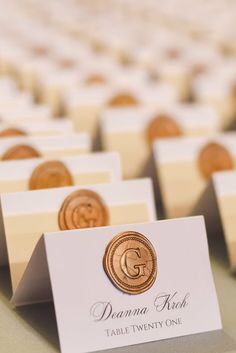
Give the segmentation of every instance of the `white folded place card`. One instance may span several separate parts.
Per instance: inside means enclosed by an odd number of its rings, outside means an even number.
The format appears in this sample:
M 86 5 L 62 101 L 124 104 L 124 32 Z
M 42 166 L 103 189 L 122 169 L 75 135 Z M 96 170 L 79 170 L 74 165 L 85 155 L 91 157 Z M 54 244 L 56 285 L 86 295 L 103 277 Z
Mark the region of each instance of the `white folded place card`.
M 73 133 L 73 127 L 72 122 L 68 119 L 63 118 L 59 119 L 45 119 L 36 121 L 36 120 L 18 122 L 12 123 L 4 121 L 2 123 L 0 120 L 0 138 L 5 137 L 16 136 L 27 135 L 36 136 L 55 135 L 62 134 Z
M 231 80 L 227 80 L 220 76 L 218 73 L 219 68 L 217 66 L 217 71 L 197 77 L 193 82 L 193 94 L 195 101 L 211 105 L 216 109 L 221 117 L 221 124 L 223 128 L 228 128 L 233 121 L 236 113 L 236 101 L 232 83 L 232 77 Z
M 40 90 L 40 99 L 43 103 L 48 105 L 52 114 L 57 116 L 60 115 L 63 110 L 63 106 L 64 96 L 66 92 L 72 88 L 77 87 L 78 89 L 79 81 L 78 72 L 78 68 L 74 67 L 70 68 L 65 70 L 55 71 L 41 77 L 39 84 Z M 70 63 L 72 64 L 74 63 L 69 60 L 65 62 L 67 62 L 70 67 Z
M 121 170 L 119 153 L 114 152 L 98 152 L 72 156 L 58 157 L 53 159 L 49 158 L 40 158 L 5 161 L 4 163 L 0 163 L 0 193 L 24 191 L 65 186 L 78 185 L 83 185 L 112 182 L 121 180 Z
M 219 121 L 219 117 L 215 111 L 210 107 L 202 105 L 192 104 L 181 104 L 160 109 L 147 107 L 112 108 L 104 110 L 101 114 L 101 137 L 104 150 L 120 152 L 123 167 L 124 177 L 131 178 L 137 177 L 145 173 L 145 169 L 151 155 L 151 145 L 155 138 L 160 138 L 180 136 L 203 135 L 209 135 L 218 131 L 220 127 Z M 133 163 L 129 163 L 132 159 Z
M 192 213 L 195 214 L 204 214 L 209 235 L 214 239 L 216 235 L 224 237 L 228 253 L 230 265 L 232 272 L 236 272 L 236 210 L 235 206 L 236 202 L 236 171 L 228 171 L 215 173 L 205 189 L 197 203 Z
M 234 169 L 236 165 L 236 133 L 225 133 L 214 135 L 207 137 L 187 137 L 158 140 L 155 141 L 153 146 L 157 173 L 165 209 L 166 213 L 168 217 L 185 216 L 190 214 L 197 201 L 204 189 L 210 177 L 214 172 Z
M 117 153 L 112 153 L 100 152 L 96 153 L 74 156 L 61 157 L 54 159 L 50 159 L 42 158 L 8 161 L 0 164 L 0 193 L 23 191 L 77 185 L 99 184 L 103 183 L 116 182 L 121 180 L 121 172 L 120 159 Z M 7 265 L 8 261 L 5 241 L 4 237 L 0 237 L 0 266 Z
M 27 122 L 43 120 L 44 121 L 49 119 L 52 118 L 49 108 L 47 106 L 39 104 L 35 105 L 29 105 L 21 107 L 20 107 L 16 105 L 12 104 L 4 107 L 0 107 L 1 122 L 2 121 L 8 123 L 23 123 Z
M 31 95 L 25 92 L 11 91 L 13 92 L 6 92 L 1 94 L 0 101 L 0 111 L 5 108 L 15 106 L 15 109 L 23 109 L 28 107 L 32 105 L 33 103 L 33 99 Z
M 154 107 L 165 107 L 177 103 L 177 94 L 175 90 L 172 86 L 165 84 L 157 84 L 153 85 L 149 85 L 137 86 L 135 87 L 127 85 L 127 88 L 121 87 L 121 88 L 105 86 L 98 87 L 86 86 L 69 94 L 68 95 L 65 102 L 66 111 L 66 115 L 73 119 L 76 131 L 83 131 L 91 133 L 93 137 L 96 136 L 101 112 L 108 107 L 122 107 L 144 105 Z
M 13 289 L 14 291 L 23 273 L 38 240 L 44 232 L 48 232 L 69 229 L 130 223 L 152 221 L 156 219 L 155 206 L 154 201 L 152 184 L 150 178 L 130 181 L 86 186 L 73 186 L 24 192 L 1 194 L 1 199 L 2 215 L 4 227 L 1 231 L 1 236 L 4 236 L 4 228 Z
M 221 329 L 221 322 L 216 293 L 210 266 L 205 227 L 203 217 L 193 217 L 183 219 L 162 221 L 139 224 L 132 224 L 82 230 L 75 230 L 62 232 L 46 233 L 40 240 L 12 299 L 13 304 L 17 306 L 52 300 L 54 301 L 60 344 L 62 353 L 82 353 L 137 344 Z
M 50 136 L 22 136 L 5 138 L 0 140 L 0 160 L 5 160 L 22 159 L 40 157 L 54 157 L 61 156 L 74 155 L 80 153 L 86 153 L 90 151 L 91 147 L 91 142 L 90 138 L 87 134 L 83 133 L 78 134 L 70 133 L 70 134 Z

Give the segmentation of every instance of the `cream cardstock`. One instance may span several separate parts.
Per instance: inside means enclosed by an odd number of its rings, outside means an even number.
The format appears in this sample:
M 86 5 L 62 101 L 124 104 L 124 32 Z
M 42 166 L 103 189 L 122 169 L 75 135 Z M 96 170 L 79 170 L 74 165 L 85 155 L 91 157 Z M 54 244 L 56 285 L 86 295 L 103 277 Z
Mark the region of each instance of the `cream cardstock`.
M 30 57 L 25 59 L 18 68 L 18 78 L 20 85 L 22 89 L 30 92 L 33 94 L 38 93 L 39 89 L 39 85 L 40 79 L 41 78 L 52 73 L 52 71 L 55 71 L 56 67 L 51 60 L 48 60 L 47 57 L 35 57 L 30 56 Z
M 23 92 L 25 93 L 12 91 L 13 92 L 10 92 L 2 93 L 0 99 L 0 111 L 8 108 L 9 107 L 15 106 L 15 109 L 24 109 L 33 105 L 33 99 L 31 95 L 25 92 Z
M 96 136 L 100 116 L 102 111 L 107 108 L 111 99 L 116 96 L 122 93 L 131 95 L 137 100 L 138 104 L 154 107 L 165 107 L 177 103 L 177 94 L 172 86 L 165 84 L 157 84 L 144 86 L 129 87 L 129 84 L 125 89 L 124 87 L 118 88 L 106 86 L 102 87 L 85 87 L 79 90 L 77 88 L 76 93 L 69 94 L 65 102 L 66 108 L 66 114 L 73 119 L 76 131 L 83 131 L 92 134 L 92 136 Z
M 22 107 L 12 103 L 8 106 L 3 106 L 5 107 L 0 106 L 0 112 L 2 120 L 6 123 L 12 124 L 12 123 L 16 124 L 34 121 L 44 120 L 43 121 L 50 119 L 52 116 L 48 107 L 44 105 L 40 105 L 24 106 Z
M 40 98 L 43 103 L 50 107 L 52 114 L 57 116 L 60 115 L 63 110 L 63 106 L 64 96 L 66 92 L 70 89 L 74 87 L 78 87 L 79 83 L 78 74 L 78 68 L 70 68 L 67 70 L 62 70 L 50 73 L 48 75 L 44 75 L 40 80 Z
M 14 291 L 25 269 L 40 236 L 45 232 L 59 231 L 58 217 L 58 213 L 66 197 L 76 190 L 85 189 L 91 190 L 97 192 L 103 200 L 108 210 L 109 218 L 109 224 L 114 225 L 131 223 L 153 221 L 156 217 L 152 184 L 150 178 L 130 181 L 86 186 L 78 186 L 58 188 L 27 192 L 2 194 L 1 198 L 2 214 L 5 232 L 5 236 L 10 267 L 13 290 Z
M 118 109 L 106 109 L 101 115 L 102 119 L 101 123 L 102 141 L 104 149 L 110 151 L 118 151 L 121 156 L 123 167 L 124 176 L 127 178 L 133 178 L 142 175 L 145 171 L 146 167 L 151 155 L 151 149 L 150 142 L 147 141 L 147 132 L 148 126 L 152 119 L 160 115 L 166 115 L 171 118 L 176 122 L 185 136 L 204 135 L 209 135 L 219 131 L 219 117 L 211 107 L 198 105 L 183 104 L 163 109 L 158 109 L 141 107 L 137 107 Z M 130 164 L 131 160 L 136 162 Z
M 236 171 L 227 171 L 225 172 L 219 172 L 214 174 L 211 181 L 205 189 L 195 207 L 193 213 L 196 214 L 204 214 L 209 233 L 213 238 L 218 234 L 224 237 L 227 248 L 230 264 L 232 272 L 236 272 L 236 211 L 235 207 L 236 201 Z
M 45 119 L 37 121 L 32 121 L 17 123 L 12 123 L 0 122 L 0 134 L 5 131 L 4 130 L 13 128 L 14 129 L 18 129 L 27 135 L 37 136 L 54 135 L 59 135 L 64 134 L 73 133 L 73 126 L 72 122 L 68 119 L 67 119 L 62 118 L 57 120 L 55 119 Z
M 214 142 L 218 143 L 228 150 L 233 160 L 235 169 L 236 163 L 236 133 L 223 133 L 208 137 L 189 137 L 161 140 L 155 141 L 153 146 L 156 168 L 165 208 L 168 217 L 172 218 L 173 217 L 185 216 L 190 214 L 197 201 L 204 189 L 208 181 L 202 176 L 199 166 L 199 162 L 198 160 L 200 152 L 208 143 Z
M 214 72 L 212 73 L 206 74 L 201 77 L 194 80 L 193 85 L 193 94 L 196 101 L 202 103 L 208 104 L 214 107 L 218 112 L 221 117 L 221 124 L 223 128 L 228 128 L 233 121 L 236 113 L 236 101 L 233 95 L 232 85 L 231 82 L 220 77 L 218 73 Z
M 52 157 L 74 155 L 80 153 L 86 153 L 90 151 L 91 147 L 91 143 L 90 138 L 87 134 L 83 133 L 78 134 L 73 133 L 69 134 L 52 136 L 29 136 L 15 137 L 5 138 L 0 140 L 0 158 L 11 148 L 15 146 L 22 145 L 27 145 L 32 147 L 36 149 L 40 153 L 42 157 Z
M 54 300 L 61 349 L 61 353 L 83 353 L 125 346 L 222 329 L 218 303 L 210 265 L 205 227 L 203 217 L 192 217 L 178 220 L 170 220 L 148 223 L 123 225 L 84 230 L 77 230 L 62 232 L 46 233 L 38 243 L 21 281 L 11 301 L 17 306 L 50 300 Z M 103 259 L 106 247 L 115 236 L 126 231 L 135 231 L 144 235 L 151 243 L 155 250 L 157 257 L 157 276 L 151 288 L 141 294 L 134 295 L 126 294 L 115 287 L 107 276 L 103 268 Z
M 0 193 L 24 191 L 29 191 L 29 182 L 32 174 L 36 167 L 50 160 L 62 162 L 69 172 L 72 178 L 74 185 L 87 185 L 92 184 L 113 182 L 121 180 L 121 167 L 119 154 L 115 152 L 107 153 L 109 152 L 99 152 L 95 153 L 73 156 L 60 157 L 51 159 L 47 158 L 40 158 L 19 160 L 5 161 L 4 163 L 0 163 Z

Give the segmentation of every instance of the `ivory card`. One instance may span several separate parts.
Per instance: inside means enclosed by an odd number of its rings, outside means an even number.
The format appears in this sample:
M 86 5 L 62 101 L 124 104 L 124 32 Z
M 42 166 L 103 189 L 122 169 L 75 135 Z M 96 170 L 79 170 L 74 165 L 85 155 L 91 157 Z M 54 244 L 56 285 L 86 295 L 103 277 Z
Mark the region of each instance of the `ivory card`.
M 74 155 L 80 153 L 88 153 L 91 148 L 91 143 L 90 138 L 87 134 L 83 133 L 77 134 L 72 133 L 66 135 L 44 136 L 31 136 L 13 137 L 2 139 L 0 141 L 0 159 L 4 158 L 4 156 L 8 151 L 14 147 L 25 145 L 31 147 L 36 150 L 41 157 L 52 157 Z
M 28 122 L 37 121 L 41 120 L 46 121 L 51 118 L 52 118 L 52 116 L 48 107 L 40 104 L 28 106 L 22 106 L 24 107 L 19 106 L 14 103 L 15 104 L 11 104 L 8 106 L 0 106 L 0 112 L 2 120 L 3 121 L 10 124 L 16 124 Z
M 36 121 L 20 122 L 12 123 L 0 122 L 0 137 L 10 137 L 4 135 L 5 130 L 12 129 L 16 129 L 23 133 L 22 134 L 34 136 L 57 135 L 73 133 L 73 127 L 72 122 L 68 119 L 63 118 L 59 119 L 47 119 Z
M 65 102 L 66 110 L 66 115 L 72 118 L 74 123 L 75 128 L 78 132 L 82 131 L 90 133 L 94 137 L 96 137 L 99 123 L 99 118 L 102 111 L 109 106 L 111 100 L 121 94 L 127 95 L 131 96 L 137 105 L 144 105 L 158 107 L 169 106 L 177 102 L 177 94 L 172 86 L 163 84 L 155 84 L 157 85 L 143 86 L 130 87 L 122 88 L 118 88 L 106 86 L 102 87 L 85 87 L 68 95 Z
M 197 203 L 192 213 L 195 214 L 204 214 L 209 235 L 215 238 L 216 235 L 224 237 L 228 253 L 230 265 L 232 272 L 236 272 L 236 211 L 235 207 L 236 201 L 236 171 L 227 171 L 225 172 L 219 172 L 214 174 L 211 181 L 208 184 Z
M 108 151 L 117 151 L 120 153 L 123 167 L 124 177 L 129 178 L 133 178 L 144 174 L 146 167 L 151 156 L 151 141 L 148 140 L 149 126 L 152 120 L 159 116 L 167 116 L 178 125 L 182 135 L 186 136 L 197 135 L 209 135 L 219 131 L 219 117 L 214 110 L 210 107 L 193 104 L 183 104 L 177 106 L 161 109 L 138 107 L 118 109 L 108 109 L 102 112 L 101 133 L 103 148 Z
M 121 172 L 120 159 L 118 153 L 114 153 L 98 152 L 100 153 L 95 153 L 83 155 L 62 157 L 56 158 L 56 160 L 62 163 L 67 169 L 72 179 L 72 185 L 84 185 L 116 182 L 121 180 Z M 35 159 L 29 159 L 13 161 L 7 161 L 3 163 L 0 163 L 0 193 L 24 191 L 30 190 L 32 187 L 32 183 L 35 173 L 36 168 L 41 165 L 43 167 L 44 163 L 50 161 L 50 159 L 42 158 L 37 158 Z M 0 266 L 7 265 L 8 262 L 6 246 L 4 237 L 0 237 Z M 41 169 L 41 176 L 45 177 L 45 170 L 46 169 Z M 49 173 L 48 175 L 50 178 L 50 170 L 51 174 L 52 179 L 54 171 L 49 169 Z M 44 188 L 37 185 L 37 189 Z M 4 225 L 0 225 L 0 229 L 2 229 Z M 40 174 L 38 174 L 38 178 L 40 178 Z
M 109 184 L 90 185 L 85 187 L 77 186 L 49 189 L 27 192 L 2 194 L 1 198 L 2 214 L 5 232 L 5 236 L 11 275 L 13 290 L 14 291 L 25 269 L 40 236 L 45 232 L 60 231 L 59 215 L 63 202 L 69 195 L 78 190 L 91 190 L 98 194 L 102 199 L 108 214 L 108 224 L 112 225 L 151 221 L 156 220 L 155 206 L 154 201 L 152 184 L 149 179 L 136 180 Z
M 50 111 L 51 111 L 53 115 L 57 116 L 61 115 L 64 109 L 64 105 L 63 105 L 65 93 L 69 90 L 74 87 L 78 87 L 79 83 L 78 72 L 79 72 L 77 67 L 73 68 L 73 67 L 65 70 L 55 71 L 57 72 L 52 72 L 47 75 L 42 76 L 39 81 L 40 91 L 40 98 L 43 103 L 50 107 Z
M 73 156 L 59 157 L 55 159 L 45 158 L 39 158 L 19 160 L 7 161 L 0 163 L 0 193 L 24 191 L 30 190 L 30 181 L 35 170 L 38 166 L 42 165 L 46 162 L 53 161 L 60 161 L 66 167 L 72 178 L 72 185 L 87 185 L 92 184 L 113 182 L 121 180 L 121 170 L 119 153 L 113 152 L 98 152 L 96 153 L 91 153 L 83 155 Z
M 167 216 L 171 218 L 174 217 L 185 216 L 190 214 L 198 199 L 206 186 L 209 179 L 203 174 L 206 167 L 216 155 L 213 148 L 213 155 L 211 152 L 206 164 L 201 157 L 201 152 L 209 145 L 213 143 L 218 144 L 224 149 L 223 160 L 226 158 L 230 163 L 230 167 L 235 168 L 236 164 L 236 133 L 223 133 L 208 137 L 189 137 L 168 139 L 155 141 L 153 146 L 155 159 L 156 168 L 165 209 Z M 224 164 L 221 167 L 229 166 Z
M 202 75 L 196 78 L 193 82 L 193 91 L 194 99 L 198 102 L 211 105 L 213 107 L 217 110 L 221 118 L 221 124 L 222 128 L 227 128 L 231 125 L 234 120 L 236 112 L 236 105 L 235 98 L 233 93 L 232 76 L 231 80 L 227 80 L 219 75 L 219 67 L 217 67 L 217 71 L 213 71 L 212 73 Z
M 192 217 L 183 219 L 160 221 L 151 223 L 123 225 L 83 230 L 77 230 L 62 232 L 46 233 L 38 243 L 21 281 L 13 297 L 12 301 L 16 306 L 45 301 L 54 300 L 61 349 L 61 353 L 82 353 L 114 348 L 199 333 L 213 331 L 222 329 L 218 303 L 209 260 L 208 248 L 205 227 L 203 217 Z M 133 295 L 124 293 L 112 283 L 103 268 L 103 258 L 108 245 L 117 235 L 129 231 L 135 231 L 145 236 L 154 248 L 156 256 L 157 275 L 151 287 L 143 293 Z M 125 270 L 130 264 L 130 257 L 125 264 L 120 260 L 119 264 Z M 142 250 L 142 246 L 136 249 L 128 248 L 129 251 Z M 137 273 L 140 259 L 133 271 Z

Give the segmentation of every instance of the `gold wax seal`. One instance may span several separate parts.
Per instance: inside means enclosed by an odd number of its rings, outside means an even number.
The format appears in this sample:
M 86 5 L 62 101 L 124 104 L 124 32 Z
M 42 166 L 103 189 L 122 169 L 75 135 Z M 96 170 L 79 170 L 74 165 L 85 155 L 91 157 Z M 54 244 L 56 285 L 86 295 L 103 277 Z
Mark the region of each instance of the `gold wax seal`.
M 91 85 L 95 84 L 93 85 L 100 84 L 105 84 L 106 82 L 106 80 L 102 75 L 98 74 L 94 74 L 90 75 L 86 78 L 85 83 L 86 84 Z
M 32 54 L 36 56 L 46 56 L 49 52 L 49 48 L 47 46 L 41 45 L 36 45 L 32 47 Z
M 148 290 L 155 282 L 157 274 L 157 259 L 155 251 L 151 243 L 143 234 L 133 231 L 127 231 L 115 236 L 107 246 L 103 260 L 103 267 L 108 277 L 115 286 L 122 291 L 129 294 L 139 294 Z
M 150 121 L 147 127 L 146 132 L 146 136 L 149 143 L 151 143 L 157 138 L 166 138 L 177 137 L 183 135 L 183 133 L 177 122 L 171 118 L 165 115 L 159 115 Z
M 211 176 L 214 172 L 226 170 L 230 170 L 234 168 L 234 165 L 233 160 L 228 150 L 223 146 L 219 144 L 214 142 L 211 142 L 204 146 L 200 152 L 198 159 L 198 163 L 202 176 L 207 179 L 211 177 Z
M 24 136 L 28 134 L 24 131 L 20 129 L 16 128 L 7 128 L 1 131 L 0 132 L 0 138 L 3 137 L 20 136 Z
M 167 58 L 172 59 L 179 59 L 181 56 L 181 52 L 179 48 L 173 48 L 175 47 L 167 49 L 166 54 Z
M 24 159 L 40 157 L 40 153 L 34 148 L 30 146 L 26 145 L 17 145 L 10 148 L 3 154 L 2 159 L 3 160 L 11 160 Z
M 32 190 L 50 188 L 58 187 L 69 186 L 73 185 L 72 177 L 69 171 L 64 164 L 60 161 L 46 161 L 46 162 L 39 164 L 34 170 L 30 178 L 29 183 L 29 189 Z
M 108 105 L 111 106 L 115 106 L 113 107 L 120 106 L 133 106 L 138 105 L 138 103 L 137 99 L 133 96 L 127 93 L 122 93 L 115 96 L 109 101 Z
M 66 69 L 70 69 L 75 67 L 76 65 L 76 63 L 74 59 L 68 58 L 61 58 L 59 59 L 58 60 L 58 64 L 60 68 Z
M 206 65 L 202 64 L 195 64 L 192 69 L 192 75 L 195 76 L 201 75 L 207 73 L 208 69 L 208 67 Z
M 93 227 L 106 226 L 109 221 L 108 211 L 102 199 L 96 192 L 89 190 L 83 190 L 76 191 L 69 195 L 64 201 L 59 212 L 58 220 L 59 226 L 61 230 L 65 230 L 85 228 Z

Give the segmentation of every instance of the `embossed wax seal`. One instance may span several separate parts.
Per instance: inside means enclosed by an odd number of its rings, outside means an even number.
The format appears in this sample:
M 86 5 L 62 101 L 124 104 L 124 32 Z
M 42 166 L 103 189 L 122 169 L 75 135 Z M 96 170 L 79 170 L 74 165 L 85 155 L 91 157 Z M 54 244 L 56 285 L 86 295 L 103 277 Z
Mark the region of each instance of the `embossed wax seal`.
M 223 146 L 218 143 L 214 142 L 210 142 L 205 146 L 201 150 L 198 158 L 198 162 L 199 168 L 203 177 L 207 179 L 215 172 L 220 171 L 226 170 L 230 170 L 234 168 L 234 165 L 233 160 L 228 150 Z
M 69 186 L 73 185 L 73 180 L 71 175 L 69 171 L 64 164 L 60 161 L 47 161 L 38 165 L 34 170 L 30 178 L 29 183 L 29 188 L 30 190 L 50 188 L 58 187 Z
M 127 231 L 115 236 L 107 246 L 103 260 L 103 267 L 108 277 L 115 286 L 122 291 L 129 294 L 139 294 L 144 292 L 151 288 L 156 279 L 157 273 L 157 259 L 155 250 L 151 243 L 143 234 L 133 231 Z
M 17 145 L 10 148 L 3 154 L 2 159 L 3 160 L 11 160 L 24 159 L 40 157 L 40 153 L 34 148 L 30 146 L 26 145 Z
M 106 82 L 106 80 L 102 75 L 98 74 L 92 74 L 88 76 L 85 80 L 85 84 L 90 85 L 105 84 Z
M 69 195 L 64 201 L 59 212 L 58 220 L 59 226 L 61 230 L 65 230 L 85 228 L 94 227 L 104 226 L 108 225 L 109 221 L 108 211 L 105 204 L 101 198 L 96 192 L 89 190 L 84 189 L 82 190 L 78 190 Z
M 159 115 L 150 121 L 147 127 L 146 132 L 146 136 L 149 143 L 151 143 L 157 138 L 164 138 L 177 137 L 183 135 L 183 133 L 180 127 L 176 121 L 169 117 L 165 115 Z
M 113 107 L 120 106 L 133 106 L 138 105 L 138 103 L 137 99 L 133 96 L 127 93 L 122 93 L 115 96 L 109 101 L 108 105 L 111 106 L 115 106 Z
M 0 132 L 0 138 L 3 137 L 20 136 L 24 136 L 28 134 L 24 131 L 20 129 L 16 128 L 7 128 L 1 131 Z

